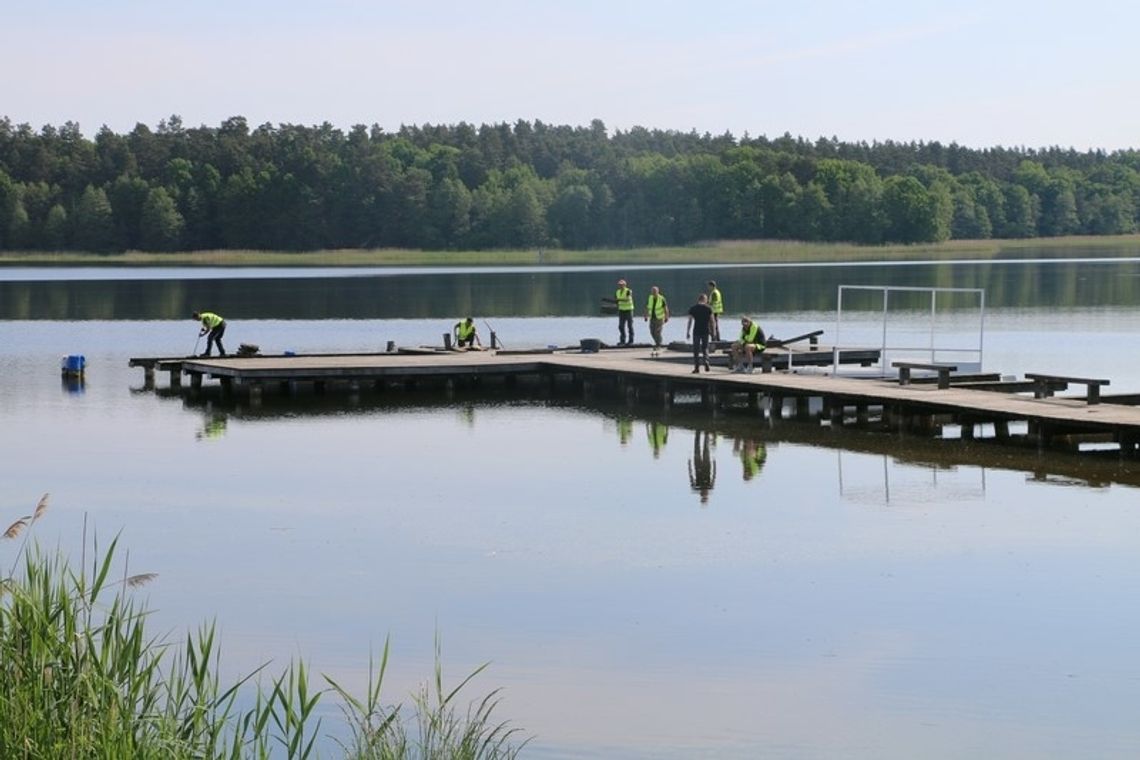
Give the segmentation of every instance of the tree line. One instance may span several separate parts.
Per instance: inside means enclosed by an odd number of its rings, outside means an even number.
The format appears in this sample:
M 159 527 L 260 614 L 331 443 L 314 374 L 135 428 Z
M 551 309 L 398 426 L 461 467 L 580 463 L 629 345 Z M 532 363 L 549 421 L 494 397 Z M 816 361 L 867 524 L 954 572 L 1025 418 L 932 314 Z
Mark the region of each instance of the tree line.
M 781 239 L 868 244 L 938 242 L 943 240 L 1123 234 L 1137 231 L 1140 214 L 1140 152 L 1013 148 L 974 149 L 935 142 L 858 142 L 702 134 L 640 128 L 610 132 L 599 119 L 586 126 L 554 126 L 539 122 L 405 126 L 394 132 L 357 125 L 345 132 L 332 126 L 264 125 L 252 129 L 243 117 L 231 117 L 216 127 L 187 128 L 173 115 L 152 129 L 141 123 L 125 135 L 104 127 L 89 140 L 73 122 L 38 130 L 0 118 L 0 250 L 167 251 L 222 249 L 304 250 L 397 247 L 429 250 L 558 247 L 574 249 L 674 245 L 726 239 Z

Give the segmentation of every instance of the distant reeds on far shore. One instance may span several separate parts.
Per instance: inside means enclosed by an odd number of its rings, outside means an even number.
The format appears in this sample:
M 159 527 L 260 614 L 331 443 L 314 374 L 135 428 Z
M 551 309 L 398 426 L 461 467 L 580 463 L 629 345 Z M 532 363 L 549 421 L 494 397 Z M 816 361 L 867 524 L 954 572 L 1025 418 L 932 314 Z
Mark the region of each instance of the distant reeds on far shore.
M 1140 235 L 1119 235 L 1016 239 L 957 240 L 927 244 L 870 246 L 841 243 L 820 243 L 783 240 L 730 240 L 705 242 L 686 246 L 575 250 L 539 248 L 479 251 L 396 249 L 345 249 L 296 252 L 253 250 L 219 250 L 161 253 L 131 251 L 109 254 L 77 252 L 7 251 L 0 253 L 0 266 L 287 267 L 531 266 L 558 265 L 574 266 L 702 264 L 793 263 L 861 261 L 1022 258 L 1031 255 L 1064 255 L 1073 249 L 1094 250 L 1105 256 L 1140 256 Z

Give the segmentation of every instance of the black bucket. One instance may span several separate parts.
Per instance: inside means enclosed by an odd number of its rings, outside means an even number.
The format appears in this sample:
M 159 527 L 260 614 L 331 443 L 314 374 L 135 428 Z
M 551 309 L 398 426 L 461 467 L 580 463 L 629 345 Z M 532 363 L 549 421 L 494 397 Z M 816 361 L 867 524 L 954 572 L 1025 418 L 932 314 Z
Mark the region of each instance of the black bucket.
M 580 350 L 585 353 L 596 353 L 600 350 L 602 341 L 599 339 L 592 338 L 588 339 L 580 339 Z

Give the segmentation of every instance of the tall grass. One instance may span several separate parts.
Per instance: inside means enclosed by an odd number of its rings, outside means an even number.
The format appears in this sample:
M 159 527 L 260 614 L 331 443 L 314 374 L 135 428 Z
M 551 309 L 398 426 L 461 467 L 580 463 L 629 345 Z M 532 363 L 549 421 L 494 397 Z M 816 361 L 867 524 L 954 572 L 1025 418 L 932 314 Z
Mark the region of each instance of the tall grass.
M 0 265 L 103 266 L 349 267 L 420 266 L 642 265 L 696 264 L 791 263 L 966 258 L 970 259 L 1013 258 L 1028 255 L 1065 255 L 1071 247 L 1095 248 L 1104 256 L 1134 256 L 1140 243 L 1140 234 L 1103 236 L 1074 236 L 1051 238 L 959 240 L 920 244 L 865 245 L 781 240 L 730 240 L 699 242 L 691 245 L 579 250 L 542 248 L 465 251 L 427 251 L 415 249 L 333 249 L 299 252 L 228 249 L 165 253 L 133 251 L 110 254 L 95 254 L 83 252 L 0 251 Z
M 438 635 L 434 679 L 412 698 L 410 707 L 382 702 L 381 693 L 389 655 L 386 642 L 378 665 L 372 661 L 366 695 L 355 696 L 325 675 L 326 687 L 315 689 L 304 661 L 293 661 L 277 676 L 268 675 L 266 665 L 229 684 L 219 678 L 219 654 L 214 624 L 203 625 L 178 645 L 146 632 L 147 610 L 131 598 L 131 590 L 154 580 L 155 574 L 115 574 L 118 538 L 102 551 L 94 541 L 90 567 L 84 557 L 76 571 L 62 555 L 45 553 L 26 539 L 49 505 L 46 494 L 31 514 L 12 522 L 1 538 L 15 546 L 7 575 L 0 576 L 0 758 L 136 758 L 141 759 L 288 758 L 294 760 L 319 757 L 321 746 L 350 759 L 465 758 L 476 760 L 517 757 L 527 740 L 516 741 L 518 731 L 491 717 L 499 698 L 496 690 L 461 711 L 457 696 L 486 666 L 482 666 L 449 690 L 444 687 Z M 338 699 L 352 739 L 324 741 L 316 707 L 328 695 Z M 0 568 L 8 566 L 0 546 Z

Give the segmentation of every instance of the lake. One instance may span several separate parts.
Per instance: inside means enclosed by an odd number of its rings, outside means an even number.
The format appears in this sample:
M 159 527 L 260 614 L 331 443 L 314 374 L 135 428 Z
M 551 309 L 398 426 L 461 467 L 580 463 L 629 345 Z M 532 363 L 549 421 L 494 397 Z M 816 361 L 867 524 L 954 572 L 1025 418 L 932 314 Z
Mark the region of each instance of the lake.
M 457 318 L 472 314 L 511 348 L 574 344 L 584 336 L 617 342 L 616 320 L 597 310 L 619 275 L 631 280 L 640 310 L 650 284 L 660 285 L 679 315 L 710 276 L 724 289 L 728 315 L 751 314 L 777 336 L 835 329 L 838 285 L 984 288 L 984 369 L 1003 373 L 1054 372 L 1111 378 L 1107 393 L 1140 391 L 1140 259 L 1095 258 L 1076 250 L 1063 259 L 830 266 L 391 270 L 0 269 L 0 524 L 15 520 L 51 491 L 51 510 L 35 528 L 39 543 L 78 555 L 85 518 L 103 546 L 118 533 L 130 571 L 159 573 L 139 594 L 153 610 L 153 630 L 178 638 L 204 621 L 217 621 L 226 674 L 303 657 L 312 669 L 363 689 L 370 654 L 392 641 L 386 701 L 402 701 L 432 674 L 434 637 L 440 637 L 445 678 L 453 684 L 486 661 L 469 697 L 503 688 L 498 715 L 534 737 L 523 758 L 692 758 L 1135 757 L 1139 751 L 1140 662 L 1132 634 L 1140 623 L 1140 472 L 1133 462 L 847 430 L 735 411 L 719 412 L 462 391 L 448 402 L 427 393 L 368 393 L 266 400 L 259 409 L 206 392 L 200 398 L 143 389 L 142 371 L 126 366 L 130 356 L 187 355 L 198 337 L 191 310 L 214 309 L 228 318 L 227 344 L 256 343 L 265 351 L 377 351 L 387 343 L 436 345 Z M 940 336 L 971 337 L 978 314 L 952 303 L 934 319 Z M 851 335 L 873 341 L 881 316 L 872 303 L 849 314 Z M 60 356 L 85 354 L 88 370 L 82 387 L 60 382 Z M 902 300 L 891 322 L 927 325 L 923 305 Z M 683 319 L 666 326 L 666 339 L 683 339 Z M 325 727 L 332 732 L 337 713 L 330 701 Z M 3 543 L 0 564 L 16 550 Z

